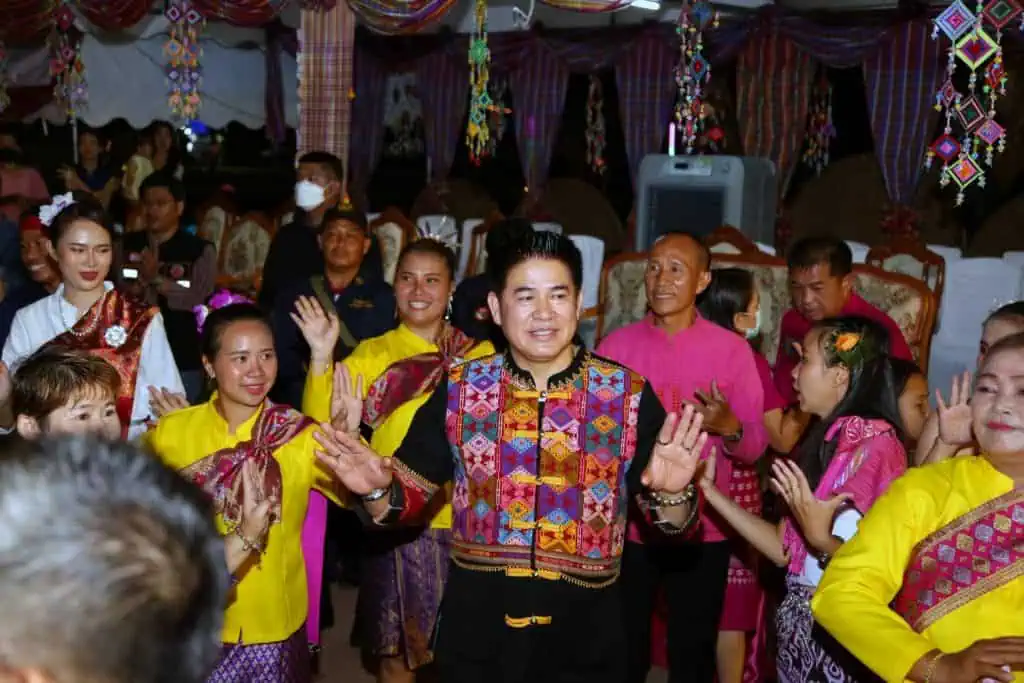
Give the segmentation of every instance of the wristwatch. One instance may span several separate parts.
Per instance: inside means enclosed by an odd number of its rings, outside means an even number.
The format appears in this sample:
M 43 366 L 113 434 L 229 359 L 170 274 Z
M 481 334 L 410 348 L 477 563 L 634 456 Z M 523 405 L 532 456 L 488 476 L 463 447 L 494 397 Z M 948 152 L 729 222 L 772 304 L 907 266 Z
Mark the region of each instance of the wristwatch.
M 381 499 L 388 495 L 390 492 L 390 485 L 389 487 L 377 488 L 362 496 L 362 501 L 365 503 L 371 503 Z

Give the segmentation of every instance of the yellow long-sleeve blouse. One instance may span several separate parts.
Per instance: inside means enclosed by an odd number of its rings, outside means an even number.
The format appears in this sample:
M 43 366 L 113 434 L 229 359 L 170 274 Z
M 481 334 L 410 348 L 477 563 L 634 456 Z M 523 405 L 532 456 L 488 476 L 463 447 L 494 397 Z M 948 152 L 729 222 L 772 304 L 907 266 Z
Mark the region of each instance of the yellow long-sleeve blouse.
M 333 479 L 315 458 L 314 426 L 310 426 L 275 451 L 274 456 L 280 464 L 282 479 L 281 520 L 270 528 L 265 550 L 258 564 L 252 566 L 243 574 L 227 607 L 221 642 L 253 644 L 278 642 L 286 639 L 304 625 L 308 612 L 306 576 L 301 545 L 301 536 L 310 490 L 315 488 L 338 504 L 338 498 L 332 487 Z M 215 452 L 249 439 L 259 411 L 232 433 L 216 409 L 213 397 L 209 402 L 172 413 L 160 419 L 154 430 L 148 433 L 146 441 L 165 463 L 176 469 L 182 469 Z M 330 394 L 330 378 L 326 374 L 307 378 L 306 394 Z M 217 519 L 221 533 L 228 533 L 222 518 Z
M 363 398 L 365 398 L 370 386 L 394 363 L 416 355 L 439 351 L 437 345 L 422 338 L 402 324 L 395 329 L 377 337 L 362 341 L 350 355 L 343 361 L 353 381 L 360 375 L 363 380 Z M 370 445 L 380 455 L 390 457 L 402 442 L 417 411 L 429 397 L 428 393 L 405 403 L 395 410 L 373 434 Z M 326 395 L 316 392 L 307 393 L 308 401 L 304 398 L 303 411 L 315 419 L 328 420 L 330 411 L 330 391 Z M 431 519 L 431 528 L 450 529 L 452 516 L 450 503 L 446 502 Z M 494 354 L 495 350 L 491 342 L 483 342 L 473 347 L 467 355 L 466 360 L 474 359 Z M 333 369 L 326 384 L 329 388 L 333 379 Z
M 994 468 L 983 457 L 961 456 L 911 470 L 891 486 L 860 522 L 858 533 L 835 554 L 811 602 L 815 617 L 849 651 L 887 681 L 903 681 L 915 663 L 933 648 L 948 653 L 959 652 L 979 640 L 1024 634 L 1024 577 L 1020 577 L 956 608 L 918 633 L 888 606 L 901 589 L 911 554 L 919 542 L 963 515 L 1014 489 L 1014 481 Z M 1014 681 L 1024 683 L 1024 674 L 1016 672 Z

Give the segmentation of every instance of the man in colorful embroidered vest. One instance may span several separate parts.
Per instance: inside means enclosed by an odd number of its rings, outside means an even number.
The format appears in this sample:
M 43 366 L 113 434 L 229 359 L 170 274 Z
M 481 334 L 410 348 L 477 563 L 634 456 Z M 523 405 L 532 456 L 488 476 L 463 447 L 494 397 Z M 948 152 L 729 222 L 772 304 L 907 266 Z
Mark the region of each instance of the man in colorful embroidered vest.
M 124 235 L 121 279 L 131 290 L 149 303 L 160 307 L 169 343 L 190 403 L 195 403 L 200 397 L 204 380 L 193 308 L 203 304 L 212 293 L 215 286 L 217 267 L 216 250 L 211 243 L 181 229 L 180 223 L 185 201 L 185 191 L 182 183 L 167 172 L 156 172 L 147 177 L 140 187 L 140 195 L 145 211 L 145 230 Z
M 788 252 L 787 257 L 792 308 L 786 311 L 780 323 L 780 341 L 774 374 L 774 381 L 779 392 L 790 405 L 796 402 L 792 373 L 799 359 L 793 343 L 800 343 L 815 322 L 828 318 L 842 316 L 859 316 L 869 318 L 883 325 L 889 331 L 891 356 L 913 361 L 913 355 L 898 325 L 885 313 L 863 299 L 853 291 L 852 252 L 844 241 L 831 237 L 809 237 L 796 242 Z
M 695 236 L 674 232 L 658 239 L 651 252 L 645 277 L 646 294 L 652 313 L 643 320 L 611 333 L 599 346 L 598 352 L 646 376 L 668 410 L 679 411 L 686 405 L 698 405 L 715 449 L 718 485 L 728 491 L 733 459 L 749 465 L 762 455 L 768 443 L 763 423 L 763 393 L 753 352 L 743 338 L 700 317 L 695 300 L 710 282 L 710 252 Z M 629 598 L 625 615 L 630 651 L 629 683 L 644 683 L 650 668 L 651 620 L 660 586 L 664 584 L 669 610 L 668 631 L 669 681 L 711 682 L 715 676 L 715 647 L 732 547 L 715 518 L 707 515 L 702 521 L 701 543 L 666 544 L 640 520 L 632 520 L 623 563 L 623 583 Z
M 360 341 L 381 335 L 397 326 L 395 302 L 393 290 L 374 269 L 367 267 L 366 257 L 371 245 L 365 215 L 350 208 L 332 209 L 324 214 L 321 233 L 317 236 L 322 249 L 321 269 L 318 274 L 294 282 L 282 289 L 274 306 L 272 320 L 279 364 L 278 379 L 272 395 L 276 401 L 301 408 L 310 350 L 294 319 L 295 303 L 300 296 L 317 298 L 325 311 L 337 311 L 342 330 L 335 352 L 335 361 L 344 359 Z
M 452 564 L 438 626 L 436 652 L 442 682 L 479 683 L 498 676 L 503 683 L 621 683 L 625 678 L 626 638 L 620 615 L 625 599 L 618 581 L 628 501 L 637 498 L 663 531 L 681 534 L 698 518 L 699 500 L 691 483 L 706 436 L 701 430 L 702 418 L 692 409 L 666 416 L 654 391 L 639 374 L 572 344 L 581 308 L 582 261 L 578 250 L 567 237 L 541 232 L 489 258 L 494 290 L 488 297 L 490 312 L 509 342 L 509 351 L 456 365 L 415 416 L 406 437 L 392 458 L 380 458 L 354 435 L 330 430 L 319 438 L 326 452 L 321 456 L 351 493 L 362 497 L 362 509 L 377 524 L 409 523 L 428 518 L 431 500 L 452 485 L 453 530 Z
M 1024 682 L 1024 413 L 1021 391 L 1024 371 L 1024 335 L 1017 334 L 993 344 L 980 367 L 970 404 L 971 428 L 979 446 L 979 455 L 963 455 L 909 470 L 880 497 L 859 523 L 857 534 L 836 552 L 811 600 L 814 616 L 843 646 L 885 680 L 921 683 Z

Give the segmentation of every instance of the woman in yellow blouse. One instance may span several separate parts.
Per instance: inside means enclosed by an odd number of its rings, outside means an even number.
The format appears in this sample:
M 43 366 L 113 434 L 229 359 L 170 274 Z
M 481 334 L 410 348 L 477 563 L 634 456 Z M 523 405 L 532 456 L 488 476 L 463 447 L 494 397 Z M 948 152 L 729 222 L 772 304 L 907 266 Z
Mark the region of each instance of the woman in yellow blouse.
M 277 366 L 272 333 L 259 308 L 249 303 L 234 303 L 210 312 L 203 325 L 201 342 L 205 372 L 216 382 L 217 390 L 209 402 L 165 415 L 148 435 L 148 443 L 164 461 L 203 488 L 214 500 L 222 533 L 245 533 L 238 524 L 241 511 L 249 508 L 241 472 L 247 462 L 255 463 L 259 472 L 259 497 L 273 497 L 280 508 L 261 548 L 252 549 L 251 560 L 236 573 L 238 583 L 226 613 L 222 635 L 223 651 L 217 667 L 209 679 L 210 683 L 308 683 L 312 677 L 304 627 L 308 606 L 305 567 L 300 541 L 310 491 L 315 488 L 337 502 L 331 475 L 315 460 L 314 421 L 291 409 L 270 403 L 266 396 L 276 377 Z M 311 395 L 331 395 L 331 354 L 337 334 L 337 321 L 330 318 L 317 335 L 307 325 L 303 329 L 313 353 L 306 390 Z
M 355 378 L 355 391 L 346 412 L 362 415 L 362 423 L 373 430 L 370 447 L 385 457 L 390 457 L 402 442 L 417 410 L 424 404 L 453 363 L 495 353 L 490 342 L 478 343 L 449 324 L 445 318 L 454 287 L 455 254 L 437 240 L 427 238 L 410 243 L 400 254 L 394 286 L 400 324 L 395 330 L 362 342 L 341 364 L 342 382 L 351 386 L 347 378 Z M 444 505 L 437 510 L 428 528 L 376 532 L 369 540 L 370 550 L 366 559 L 360 593 L 360 611 L 366 628 L 366 645 L 380 661 L 377 679 L 383 683 L 414 682 L 416 669 L 432 661 L 432 636 L 448 569 L 451 520 L 451 505 L 439 496 Z M 321 395 L 318 405 L 304 404 L 304 411 L 313 416 L 327 418 L 327 401 Z
M 847 649 L 887 681 L 913 681 L 917 683 L 974 683 L 987 680 L 1024 683 L 1024 472 L 1024 335 L 1013 335 L 991 346 L 981 366 L 971 404 L 973 431 L 982 456 L 964 455 L 912 470 L 893 485 L 861 521 L 857 535 L 838 550 L 812 600 L 813 615 Z

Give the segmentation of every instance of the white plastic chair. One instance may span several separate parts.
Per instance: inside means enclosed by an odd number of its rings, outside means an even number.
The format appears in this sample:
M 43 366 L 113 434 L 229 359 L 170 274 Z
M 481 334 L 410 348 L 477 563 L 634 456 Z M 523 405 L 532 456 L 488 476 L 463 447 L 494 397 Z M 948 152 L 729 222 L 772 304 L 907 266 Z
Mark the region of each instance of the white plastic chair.
M 845 242 L 851 249 L 854 263 L 865 263 L 867 255 L 870 249 L 868 245 L 860 242 L 848 240 Z
M 367 213 L 366 216 L 367 223 L 368 225 L 379 218 L 382 214 L 379 212 L 375 213 Z
M 583 269 L 583 313 L 580 328 L 580 333 L 585 343 L 589 348 L 593 348 L 596 343 L 596 331 L 600 284 L 605 247 L 603 240 L 592 236 L 582 235 L 568 235 L 581 252 Z
M 975 341 L 979 338 L 983 321 L 992 310 L 1004 304 L 1021 298 L 1024 287 L 1024 270 L 1021 266 L 999 258 L 962 258 L 947 263 L 945 288 L 940 309 L 940 323 L 936 341 L 943 340 L 954 345 L 966 345 L 965 340 Z
M 536 222 L 532 224 L 535 231 L 546 231 L 558 234 L 563 234 L 563 228 L 560 224 L 551 222 Z
M 777 255 L 776 247 L 764 243 L 756 242 L 757 247 L 761 252 L 766 253 L 772 255 Z
M 428 233 L 434 235 L 444 235 L 457 232 L 457 221 L 453 216 L 447 215 L 424 215 L 419 217 L 416 221 L 417 228 L 420 234 Z
M 962 252 L 960 248 L 953 246 L 946 245 L 928 244 L 927 249 L 942 256 L 946 262 L 947 268 L 952 261 L 958 260 L 963 258 Z

